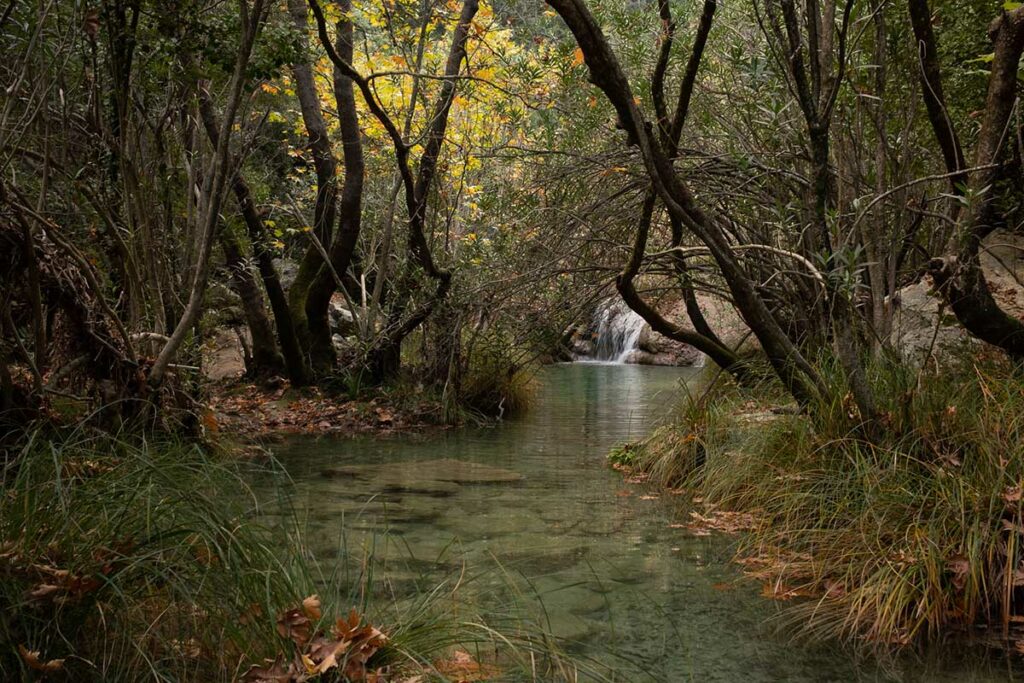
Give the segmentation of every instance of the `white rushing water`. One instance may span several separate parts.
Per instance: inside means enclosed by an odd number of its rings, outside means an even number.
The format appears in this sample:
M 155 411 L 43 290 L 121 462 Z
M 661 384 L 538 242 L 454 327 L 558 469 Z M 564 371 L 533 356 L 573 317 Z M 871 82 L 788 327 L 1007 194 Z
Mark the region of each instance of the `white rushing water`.
M 592 360 L 620 363 L 624 363 L 631 352 L 639 348 L 639 341 L 645 322 L 641 317 L 620 300 L 613 300 L 598 309 L 595 327 L 596 332 Z

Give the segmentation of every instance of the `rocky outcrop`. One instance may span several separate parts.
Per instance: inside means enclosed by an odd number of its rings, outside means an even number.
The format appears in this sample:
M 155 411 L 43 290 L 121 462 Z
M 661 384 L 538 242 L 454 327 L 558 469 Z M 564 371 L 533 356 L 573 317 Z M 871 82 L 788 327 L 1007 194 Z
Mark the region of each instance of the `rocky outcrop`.
M 246 373 L 244 348 L 239 333 L 235 329 L 219 328 L 215 332 L 203 347 L 202 362 L 203 375 L 209 380 L 216 381 L 239 379 Z
M 632 351 L 624 362 L 638 364 L 668 366 L 689 366 L 697 364 L 701 361 L 701 353 L 691 346 L 670 339 L 652 330 L 650 326 L 645 323 L 639 337 L 638 348 Z
M 698 291 L 695 297 L 708 324 L 724 345 L 741 353 L 750 353 L 758 351 L 760 346 L 747 325 L 731 303 L 717 296 Z M 685 329 L 694 331 L 683 301 L 678 299 L 667 311 L 667 316 Z
M 922 280 L 900 289 L 894 301 L 892 344 L 907 360 L 919 364 L 931 354 L 938 358 L 950 355 L 979 344 L 960 325 L 948 307 L 944 306 L 940 295 L 934 291 L 929 280 Z M 998 229 L 984 240 L 981 258 L 982 269 L 992 295 L 1003 310 L 1016 318 L 1024 321 L 1024 237 Z

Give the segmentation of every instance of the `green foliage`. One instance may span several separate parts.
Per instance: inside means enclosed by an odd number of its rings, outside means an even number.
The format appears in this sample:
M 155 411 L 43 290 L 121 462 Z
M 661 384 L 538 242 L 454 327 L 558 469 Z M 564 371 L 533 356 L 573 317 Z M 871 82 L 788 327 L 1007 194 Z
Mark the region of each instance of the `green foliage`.
M 608 463 L 614 468 L 631 469 L 637 464 L 638 458 L 637 448 L 636 444 L 626 443 L 612 449 L 607 456 Z

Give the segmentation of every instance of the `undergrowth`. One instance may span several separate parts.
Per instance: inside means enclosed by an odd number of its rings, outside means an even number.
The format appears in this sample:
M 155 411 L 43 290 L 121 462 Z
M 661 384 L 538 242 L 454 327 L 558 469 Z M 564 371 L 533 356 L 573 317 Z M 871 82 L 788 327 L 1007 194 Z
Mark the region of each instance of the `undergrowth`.
M 981 625 L 1001 639 L 1022 642 L 1014 627 L 1024 621 L 1024 507 L 1024 384 L 1018 371 L 1003 361 L 969 360 L 925 372 L 881 360 L 871 371 L 884 406 L 882 435 L 869 440 L 852 423 L 849 399 L 812 407 L 803 415 L 771 413 L 781 397 L 765 386 L 746 391 L 729 386 L 690 397 L 675 422 L 661 428 L 636 448 L 636 464 L 662 486 L 687 486 L 703 504 L 722 510 L 753 512 L 759 523 L 741 540 L 740 559 L 751 575 L 765 582 L 765 595 L 795 600 L 787 613 L 792 622 L 816 637 L 860 640 L 887 649 L 935 639 L 952 631 Z

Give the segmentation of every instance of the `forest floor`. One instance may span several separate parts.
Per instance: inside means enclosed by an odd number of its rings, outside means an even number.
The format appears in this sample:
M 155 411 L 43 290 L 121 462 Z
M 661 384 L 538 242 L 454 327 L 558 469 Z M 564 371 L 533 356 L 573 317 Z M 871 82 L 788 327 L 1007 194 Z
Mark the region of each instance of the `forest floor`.
M 353 398 L 343 395 L 335 395 L 316 387 L 295 388 L 283 380 L 270 386 L 234 379 L 211 383 L 209 390 L 208 413 L 203 422 L 209 430 L 245 440 L 259 440 L 293 434 L 334 435 L 346 436 L 365 435 L 385 436 L 389 434 L 445 428 L 439 405 L 427 397 L 418 398 L 414 395 L 372 391 Z

